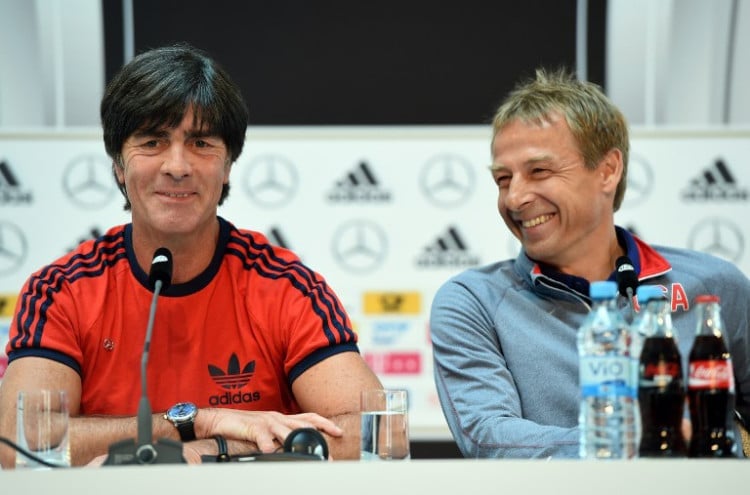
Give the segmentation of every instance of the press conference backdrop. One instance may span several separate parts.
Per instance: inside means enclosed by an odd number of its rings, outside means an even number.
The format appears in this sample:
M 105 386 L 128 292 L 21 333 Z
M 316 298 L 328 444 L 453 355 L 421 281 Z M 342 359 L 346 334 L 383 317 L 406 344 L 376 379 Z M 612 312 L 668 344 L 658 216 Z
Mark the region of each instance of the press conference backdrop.
M 298 128 L 251 128 L 243 155 L 233 167 L 230 196 L 218 213 L 241 227 L 264 231 L 273 243 L 291 248 L 309 265 L 323 274 L 342 299 L 359 334 L 362 354 L 386 386 L 407 388 L 410 392 L 412 433 L 415 438 L 446 438 L 448 434 L 435 392 L 428 322 L 430 305 L 435 291 L 449 276 L 468 268 L 515 256 L 520 246 L 508 233 L 496 210 L 496 190 L 488 171 L 490 128 L 478 127 Z M 19 288 L 31 272 L 65 253 L 83 240 L 103 233 L 109 226 L 128 221 L 98 131 L 42 134 L 0 133 L 0 338 L 4 343 Z M 724 257 L 750 274 L 748 195 L 750 188 L 750 131 L 635 132 L 633 136 L 628 191 L 616 221 L 652 243 L 687 247 Z

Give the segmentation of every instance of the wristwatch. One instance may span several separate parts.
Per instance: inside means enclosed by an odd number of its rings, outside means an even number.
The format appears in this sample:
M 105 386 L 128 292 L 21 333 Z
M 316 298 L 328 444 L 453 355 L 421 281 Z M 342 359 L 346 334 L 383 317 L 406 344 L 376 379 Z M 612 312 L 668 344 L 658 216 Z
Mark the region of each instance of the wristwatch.
M 194 427 L 194 422 L 198 409 L 195 404 L 188 402 L 181 402 L 170 407 L 164 415 L 164 419 L 168 420 L 174 424 L 178 431 L 181 441 L 185 442 L 195 440 L 196 438 Z

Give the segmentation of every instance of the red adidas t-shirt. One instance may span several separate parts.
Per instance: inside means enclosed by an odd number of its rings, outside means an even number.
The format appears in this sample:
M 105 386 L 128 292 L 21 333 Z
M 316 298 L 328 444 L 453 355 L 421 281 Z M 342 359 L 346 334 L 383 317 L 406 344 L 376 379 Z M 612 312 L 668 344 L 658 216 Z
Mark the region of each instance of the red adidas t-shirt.
M 342 304 L 321 276 L 303 265 L 291 251 L 271 245 L 262 234 L 238 229 L 219 217 L 220 235 L 215 255 L 208 269 L 188 283 L 171 286 L 159 296 L 148 365 L 148 393 L 154 411 L 162 411 L 179 401 L 192 401 L 200 407 L 226 407 L 294 413 L 300 411 L 291 393 L 290 383 L 309 367 L 336 353 L 357 350 L 357 340 Z M 66 364 L 78 372 L 82 381 L 81 414 L 135 415 L 141 392 L 141 360 L 152 292 L 148 287 L 147 276 L 134 261 L 130 224 L 112 228 L 101 238 L 83 243 L 76 250 L 33 274 L 20 294 L 6 350 L 11 361 L 27 356 L 45 357 Z

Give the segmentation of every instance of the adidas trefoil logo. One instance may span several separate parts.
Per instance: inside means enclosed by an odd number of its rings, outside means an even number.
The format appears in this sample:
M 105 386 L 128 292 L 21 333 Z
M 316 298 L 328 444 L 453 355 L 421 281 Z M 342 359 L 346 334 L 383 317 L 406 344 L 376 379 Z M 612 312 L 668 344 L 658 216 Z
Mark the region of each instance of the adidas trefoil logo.
M 237 354 L 233 353 L 228 362 L 226 371 L 216 366 L 209 364 L 208 371 L 215 383 L 226 389 L 236 389 L 244 387 L 251 379 L 255 371 L 255 360 L 247 363 L 241 371 L 239 361 Z
M 734 176 L 725 162 L 721 159 L 717 159 L 710 167 L 704 170 L 700 176 L 692 180 L 682 194 L 683 199 L 688 200 L 740 200 L 747 201 L 748 197 L 748 190 L 744 188 L 739 187 Z
M 336 182 L 334 187 L 328 194 L 328 200 L 334 202 L 387 202 L 391 200 L 391 192 L 383 189 L 371 168 L 366 161 L 361 161 L 354 169 L 350 171 L 340 180 Z

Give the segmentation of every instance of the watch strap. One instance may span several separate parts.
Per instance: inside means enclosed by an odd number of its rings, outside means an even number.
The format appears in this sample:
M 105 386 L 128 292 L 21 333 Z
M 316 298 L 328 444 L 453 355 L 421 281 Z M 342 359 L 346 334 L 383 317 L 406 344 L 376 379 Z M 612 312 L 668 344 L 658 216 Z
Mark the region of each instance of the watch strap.
M 231 459 L 229 455 L 228 450 L 226 439 L 221 435 L 218 434 L 213 437 L 217 444 L 217 451 L 216 462 L 229 462 Z
M 178 431 L 181 441 L 184 442 L 192 441 L 196 439 L 195 431 L 194 426 L 194 422 L 191 418 L 191 420 L 184 422 L 176 424 L 175 425 Z

